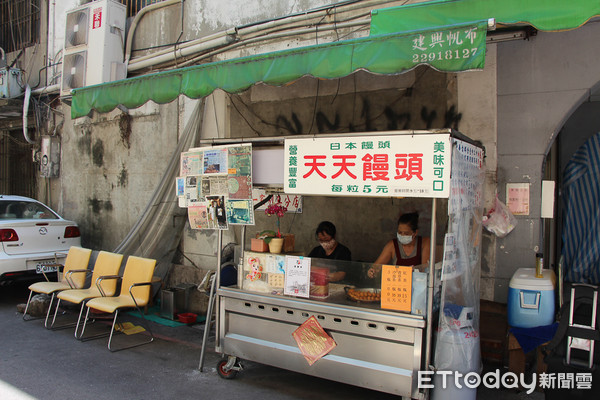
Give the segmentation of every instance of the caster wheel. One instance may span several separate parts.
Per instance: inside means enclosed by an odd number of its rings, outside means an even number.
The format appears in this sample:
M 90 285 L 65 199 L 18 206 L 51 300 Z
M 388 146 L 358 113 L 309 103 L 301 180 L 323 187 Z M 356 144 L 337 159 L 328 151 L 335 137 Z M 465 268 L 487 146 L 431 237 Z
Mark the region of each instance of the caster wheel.
M 226 379 L 233 379 L 237 376 L 237 371 L 233 369 L 226 371 L 224 369 L 227 364 L 228 360 L 227 358 L 224 358 L 217 363 L 217 367 L 216 368 L 218 373 L 221 378 Z

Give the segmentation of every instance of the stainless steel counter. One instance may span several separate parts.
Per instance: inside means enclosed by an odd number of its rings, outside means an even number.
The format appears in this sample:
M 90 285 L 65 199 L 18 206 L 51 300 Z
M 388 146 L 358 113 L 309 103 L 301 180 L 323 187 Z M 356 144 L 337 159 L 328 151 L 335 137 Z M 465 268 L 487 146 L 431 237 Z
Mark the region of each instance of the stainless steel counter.
M 378 304 L 357 304 L 343 297 L 334 297 L 321 301 L 248 292 L 230 288 L 220 288 L 218 292 L 219 321 L 217 344 L 217 351 L 229 355 L 311 375 L 407 397 L 420 398 L 417 388 L 417 372 L 421 367 L 421 358 L 425 321 L 423 317 L 381 310 Z M 315 316 L 320 324 L 335 341 L 337 345 L 331 352 L 310 367 L 291 334 L 312 315 Z

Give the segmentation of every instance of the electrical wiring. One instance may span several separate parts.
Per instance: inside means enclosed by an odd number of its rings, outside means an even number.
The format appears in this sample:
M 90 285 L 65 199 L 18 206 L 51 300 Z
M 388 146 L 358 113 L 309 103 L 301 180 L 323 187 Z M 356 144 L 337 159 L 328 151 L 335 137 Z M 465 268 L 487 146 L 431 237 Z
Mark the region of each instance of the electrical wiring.
M 146 63 L 141 66 L 140 62 L 150 60 L 170 52 L 172 50 L 165 50 L 133 59 L 129 59 L 131 52 L 136 50 L 129 49 L 133 38 L 128 35 L 128 41 L 126 62 L 128 67 L 138 64 L 136 69 L 166 70 L 188 66 L 199 62 L 210 57 L 244 46 L 264 41 L 266 42 L 282 38 L 316 32 L 334 30 L 337 40 L 353 35 L 370 28 L 370 14 L 372 9 L 376 6 L 406 4 L 409 0 L 399 1 L 376 0 L 368 1 L 353 0 L 326 6 L 294 14 L 240 26 L 199 39 L 186 42 L 186 46 L 195 46 L 199 43 L 206 43 L 218 36 L 229 35 L 234 35 L 235 39 L 233 43 L 225 44 L 214 50 L 206 49 L 200 54 L 188 58 L 189 54 L 184 55 L 173 52 L 173 58 L 168 61 L 162 60 L 156 64 Z M 359 28 L 340 36 L 338 29 L 360 25 Z M 333 22 L 324 22 L 328 18 L 333 18 Z M 347 15 L 358 10 L 359 14 Z M 364 17 L 369 17 L 365 20 L 355 21 Z M 294 29 L 307 26 L 310 28 Z
M 313 33 L 316 28 L 309 28 L 302 30 L 298 30 L 291 32 L 284 32 L 272 35 L 268 37 L 268 40 L 263 37 L 258 37 L 234 43 L 226 46 L 226 47 L 196 56 L 184 62 L 179 64 L 179 67 L 183 67 L 195 64 L 204 59 L 212 57 L 232 50 L 241 47 L 261 42 L 272 41 L 283 38 L 297 35 Z M 354 33 L 369 29 L 367 25 L 341 37 L 346 37 Z M 341 24 L 337 24 L 337 28 L 331 27 L 321 27 L 320 32 L 323 32 L 327 30 L 333 30 L 339 28 Z M 164 66 L 162 67 L 165 69 L 171 69 Z
M 5 133 L 4 131 L 0 131 L 0 137 L 7 139 L 12 142 L 19 146 L 28 147 L 30 146 L 30 144 L 24 141 L 21 141 L 15 138 L 9 133 Z
M 257 136 L 262 136 L 260 132 L 254 128 L 246 118 L 239 110 L 235 104 L 230 94 L 228 94 L 228 96 L 230 99 L 231 103 L 238 113 L 244 120 L 248 125 L 251 130 L 256 133 Z

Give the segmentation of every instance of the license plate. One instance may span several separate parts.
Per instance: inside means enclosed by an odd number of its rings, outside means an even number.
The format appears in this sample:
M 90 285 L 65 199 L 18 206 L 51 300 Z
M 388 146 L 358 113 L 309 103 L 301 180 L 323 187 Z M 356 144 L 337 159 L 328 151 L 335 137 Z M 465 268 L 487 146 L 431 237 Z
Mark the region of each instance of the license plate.
M 45 261 L 37 262 L 36 265 L 36 273 L 40 274 L 45 273 L 56 272 L 57 268 L 56 264 L 54 260 L 48 260 L 50 261 Z

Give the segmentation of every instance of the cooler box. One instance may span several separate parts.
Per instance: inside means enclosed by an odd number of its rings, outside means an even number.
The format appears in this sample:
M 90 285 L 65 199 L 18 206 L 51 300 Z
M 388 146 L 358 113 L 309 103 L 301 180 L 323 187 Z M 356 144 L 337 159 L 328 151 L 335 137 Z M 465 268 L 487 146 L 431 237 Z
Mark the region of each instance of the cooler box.
M 543 269 L 543 278 L 535 278 L 535 268 L 522 268 L 517 270 L 511 279 L 509 286 L 508 301 L 508 322 L 511 327 L 529 328 L 549 325 L 554 322 L 555 300 L 554 301 L 555 273 L 551 270 Z

